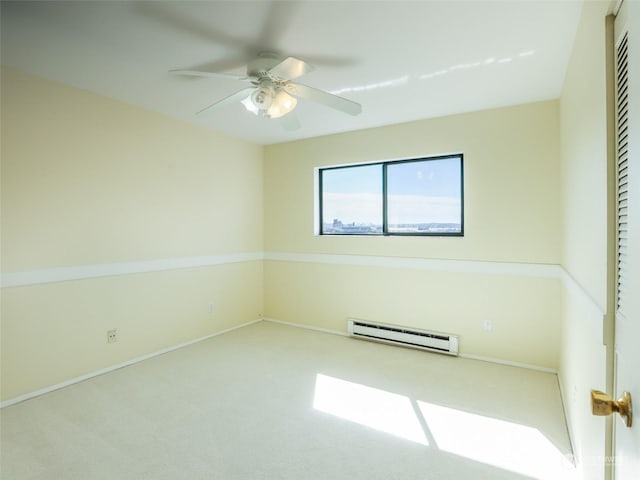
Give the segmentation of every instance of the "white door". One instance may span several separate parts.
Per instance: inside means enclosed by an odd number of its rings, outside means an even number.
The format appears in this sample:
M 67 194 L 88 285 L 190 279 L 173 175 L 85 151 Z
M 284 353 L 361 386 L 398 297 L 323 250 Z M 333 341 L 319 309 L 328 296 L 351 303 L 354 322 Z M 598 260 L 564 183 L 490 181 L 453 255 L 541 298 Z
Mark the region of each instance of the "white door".
M 615 22 L 616 96 L 616 130 L 618 183 L 617 192 L 618 213 L 617 268 L 618 286 L 615 325 L 615 368 L 616 398 L 626 390 L 635 404 L 635 417 L 630 428 L 616 418 L 614 424 L 614 476 L 616 480 L 640 480 L 640 0 L 624 0 Z

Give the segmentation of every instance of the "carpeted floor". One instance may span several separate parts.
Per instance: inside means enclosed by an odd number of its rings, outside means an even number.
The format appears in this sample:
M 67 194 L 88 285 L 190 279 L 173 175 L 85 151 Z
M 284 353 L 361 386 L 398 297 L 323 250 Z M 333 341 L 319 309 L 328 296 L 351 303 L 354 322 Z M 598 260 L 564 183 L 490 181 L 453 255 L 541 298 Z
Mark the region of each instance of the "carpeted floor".
M 296 480 L 366 479 L 377 480 L 572 478 L 573 471 L 567 459 L 570 449 L 556 376 L 541 372 L 384 345 L 267 322 L 260 322 L 146 361 L 1 410 L 1 459 L 3 480 L 183 479 Z

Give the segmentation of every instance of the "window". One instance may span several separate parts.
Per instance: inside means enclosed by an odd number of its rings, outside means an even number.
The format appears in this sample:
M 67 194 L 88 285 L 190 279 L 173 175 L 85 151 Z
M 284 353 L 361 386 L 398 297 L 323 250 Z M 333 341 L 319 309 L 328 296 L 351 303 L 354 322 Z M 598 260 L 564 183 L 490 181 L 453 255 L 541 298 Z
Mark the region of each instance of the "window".
M 375 163 L 363 165 L 332 167 L 319 169 L 320 217 L 320 235 L 416 235 L 463 236 L 463 154 L 445 156 Z

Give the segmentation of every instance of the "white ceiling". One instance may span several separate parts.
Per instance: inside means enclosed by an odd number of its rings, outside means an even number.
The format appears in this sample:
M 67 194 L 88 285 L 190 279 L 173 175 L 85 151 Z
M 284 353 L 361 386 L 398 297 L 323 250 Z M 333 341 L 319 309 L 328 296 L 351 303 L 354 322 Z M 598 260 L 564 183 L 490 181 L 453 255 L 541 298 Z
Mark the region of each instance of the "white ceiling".
M 201 1 L 125 2 L 103 1 L 61 2 L 3 2 L 1 16 L 2 64 L 152 110 L 260 144 L 268 144 L 470 111 L 555 98 L 559 97 L 582 6 L 582 0 L 420 1 Z M 171 69 L 212 69 L 244 74 L 243 63 L 260 51 L 272 51 L 301 58 L 318 68 L 296 81 L 333 92 L 363 104 L 363 114 L 355 117 L 301 99 L 295 111 L 303 127 L 293 132 L 284 130 L 277 120 L 264 119 L 247 112 L 241 104 L 230 105 L 223 112 L 195 114 L 198 110 L 248 85 L 220 78 L 179 77 L 166 73 Z

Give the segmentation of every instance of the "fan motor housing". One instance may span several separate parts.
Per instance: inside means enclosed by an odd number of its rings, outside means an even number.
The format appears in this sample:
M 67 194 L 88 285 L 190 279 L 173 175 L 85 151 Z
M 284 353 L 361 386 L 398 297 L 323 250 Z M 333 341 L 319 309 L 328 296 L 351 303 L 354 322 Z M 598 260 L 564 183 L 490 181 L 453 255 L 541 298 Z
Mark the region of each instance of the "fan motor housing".
M 280 62 L 281 60 L 277 54 L 269 52 L 263 52 L 255 59 L 250 62 L 247 67 L 247 75 L 252 77 L 265 78 L 269 77 L 268 71 Z

